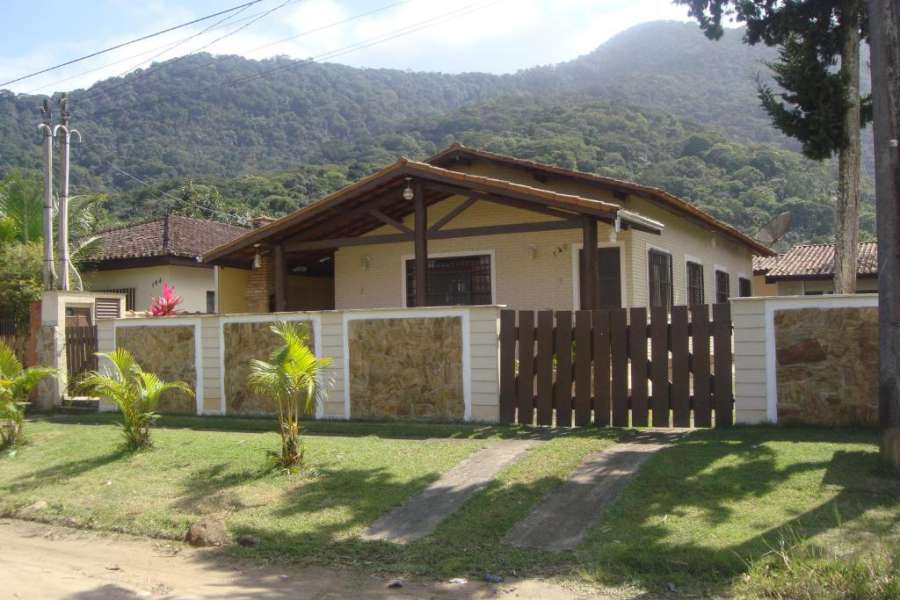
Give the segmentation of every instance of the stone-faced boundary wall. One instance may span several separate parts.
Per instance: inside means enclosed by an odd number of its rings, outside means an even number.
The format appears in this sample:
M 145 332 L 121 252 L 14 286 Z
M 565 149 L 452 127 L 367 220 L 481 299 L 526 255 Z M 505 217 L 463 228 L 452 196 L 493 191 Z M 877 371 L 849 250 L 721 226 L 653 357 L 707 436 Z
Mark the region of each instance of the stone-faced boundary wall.
M 877 294 L 744 298 L 732 300 L 735 354 L 735 399 L 736 421 L 740 423 L 776 422 L 827 425 L 877 425 L 878 332 L 877 317 Z
M 134 350 L 133 339 L 151 339 L 162 348 L 170 337 L 178 340 L 178 352 L 152 352 L 151 365 L 143 365 L 192 383 L 196 393 L 193 408 L 198 414 L 262 414 L 272 412 L 266 399 L 258 398 L 246 387 L 246 362 L 253 358 L 266 358 L 276 342 L 268 327 L 279 320 L 297 321 L 307 330 L 313 350 L 319 355 L 333 359 L 324 379 L 328 389 L 325 401 L 317 407 L 316 418 L 345 418 L 385 417 L 496 422 L 499 418 L 498 342 L 500 306 L 479 306 L 296 312 L 269 314 L 197 315 L 156 318 L 131 318 L 102 322 L 98 329 L 98 346 L 101 353 L 113 350 L 118 342 Z M 188 339 L 193 340 L 193 353 L 187 353 Z M 101 409 L 115 409 L 107 402 L 101 402 Z

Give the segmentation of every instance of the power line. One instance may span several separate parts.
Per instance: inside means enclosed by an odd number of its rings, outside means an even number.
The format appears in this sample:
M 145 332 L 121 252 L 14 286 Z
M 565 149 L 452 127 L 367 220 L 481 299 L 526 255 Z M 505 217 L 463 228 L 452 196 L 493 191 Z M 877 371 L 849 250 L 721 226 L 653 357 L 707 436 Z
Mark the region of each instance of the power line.
M 420 31 L 449 20 L 498 4 L 505 0 L 494 0 L 489 2 L 474 2 L 462 7 L 399 29 L 383 36 L 378 36 L 326 52 L 322 54 L 303 60 L 295 60 L 289 64 L 276 66 L 253 75 L 237 77 L 222 82 L 218 82 L 195 89 L 193 94 L 199 94 L 212 89 L 233 86 L 269 76 L 273 73 L 308 65 L 324 59 L 332 58 L 370 47 Z M 89 118 L 98 116 L 102 113 L 106 116 L 120 112 L 137 108 L 168 99 L 174 99 L 176 95 L 168 95 L 140 101 L 131 104 L 103 110 L 98 109 L 84 114 L 80 118 Z
M 34 77 L 38 75 L 62 68 L 112 51 L 186 27 L 222 15 L 259 3 L 264 0 L 251 0 L 240 5 L 202 17 L 174 26 L 101 50 L 62 63 L 33 72 L 15 79 L 0 83 L 0 87 L 6 86 L 15 83 Z
M 192 55 L 203 51 L 218 42 L 231 36 L 255 23 L 292 2 L 297 2 L 303 0 L 284 0 L 281 4 L 268 10 L 259 12 L 242 19 L 250 21 L 224 34 L 203 46 L 188 53 L 171 60 L 169 64 L 173 64 L 182 60 Z M 109 88 L 96 88 L 94 92 L 90 92 L 80 100 L 91 99 L 100 94 L 104 94 L 108 95 L 120 88 L 133 83 L 133 81 L 127 81 L 123 80 Z M 150 62 L 159 56 L 169 51 L 172 48 L 167 48 L 160 53 L 130 68 L 118 76 L 120 77 L 144 64 Z M 228 19 L 230 17 L 226 17 L 223 21 Z
M 175 48 L 193 39 L 216 29 L 248 8 L 248 6 L 228 15 L 200 31 L 183 38 L 173 43 L 166 43 L 120 59 L 83 71 L 53 82 L 41 85 L 23 93 L 33 95 L 44 89 L 50 89 L 51 93 L 56 86 L 76 78 L 127 62 L 139 57 L 162 50 L 151 58 L 130 67 L 120 74 L 112 77 L 120 77 L 144 64 L 153 60 Z M 239 22 L 247 20 L 260 13 L 256 13 L 234 21 Z M 81 99 L 90 97 L 89 93 Z
M 242 224 L 247 222 L 244 216 L 212 208 L 195 200 L 178 197 L 164 190 L 159 190 L 158 193 L 180 203 L 191 203 L 196 207 L 207 211 L 212 214 L 216 214 L 231 218 Z M 112 163 L 107 163 L 109 167 L 146 187 L 152 186 L 153 184 L 143 179 L 124 170 Z

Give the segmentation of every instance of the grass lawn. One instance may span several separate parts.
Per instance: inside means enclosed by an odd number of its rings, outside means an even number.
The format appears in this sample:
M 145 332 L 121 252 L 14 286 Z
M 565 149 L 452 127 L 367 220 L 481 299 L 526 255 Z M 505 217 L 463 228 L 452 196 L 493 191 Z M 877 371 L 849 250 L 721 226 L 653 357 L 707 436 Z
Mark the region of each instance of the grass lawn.
M 119 433 L 109 415 L 32 421 L 26 427 L 30 443 L 12 456 L 0 457 L 0 513 L 48 520 L 73 518 L 79 525 L 180 539 L 189 524 L 205 514 L 224 515 L 231 533 L 256 535 L 262 542 L 257 548 L 229 547 L 223 551 L 257 558 L 352 565 L 372 570 L 442 577 L 482 575 L 485 571 L 523 576 L 556 575 L 609 585 L 631 584 L 647 588 L 756 594 L 786 588 L 785 573 L 805 569 L 819 582 L 821 569 L 881 550 L 856 576 L 865 583 L 886 569 L 900 568 L 900 479 L 879 471 L 874 432 L 763 428 L 698 431 L 653 457 L 604 518 L 588 532 L 587 541 L 573 552 L 552 553 L 506 547 L 499 540 L 548 491 L 561 483 L 587 453 L 606 447 L 630 433 L 618 430 L 577 430 L 550 439 L 529 452 L 424 539 L 407 546 L 359 540 L 356 535 L 383 512 L 405 500 L 478 448 L 531 432 L 518 428 L 390 423 L 309 422 L 306 443 L 308 470 L 294 475 L 268 471 L 265 451 L 279 448 L 271 419 L 165 417 L 154 434 L 155 449 L 133 455 L 119 452 Z M 41 499 L 49 505 L 42 511 L 28 507 Z M 900 582 L 894 578 L 896 597 L 900 598 Z

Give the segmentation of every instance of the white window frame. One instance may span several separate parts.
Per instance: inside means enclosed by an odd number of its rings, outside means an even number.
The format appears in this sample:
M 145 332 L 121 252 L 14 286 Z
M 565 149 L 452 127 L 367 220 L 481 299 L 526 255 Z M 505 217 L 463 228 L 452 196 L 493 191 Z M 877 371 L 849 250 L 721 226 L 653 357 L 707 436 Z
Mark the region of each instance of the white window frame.
M 428 258 L 449 258 L 490 255 L 491 304 L 497 304 L 496 279 L 496 258 L 494 249 L 486 249 L 484 250 L 448 251 L 444 252 L 428 252 Z M 407 261 L 416 259 L 414 254 L 405 254 L 400 257 L 401 294 L 399 306 L 409 308 L 407 304 L 406 265 Z
M 618 247 L 620 260 L 620 287 L 621 305 L 624 309 L 628 307 L 626 300 L 627 295 L 626 290 L 626 286 L 627 280 L 625 266 L 625 250 L 623 241 L 618 240 L 616 241 L 598 241 L 597 248 Z M 580 299 L 580 279 L 578 255 L 583 248 L 583 242 L 572 242 L 570 252 L 572 256 L 573 306 L 575 310 L 581 310 Z
M 741 297 L 740 292 L 740 280 L 745 279 L 750 282 L 751 290 L 751 298 L 753 295 L 753 277 L 749 276 L 744 272 L 737 272 L 737 297 Z
M 647 243 L 645 249 L 645 257 L 646 271 L 644 271 L 644 283 L 646 286 L 646 307 L 649 311 L 651 307 L 650 302 L 650 270 L 649 272 L 650 262 L 649 255 L 651 250 L 655 250 L 669 255 L 672 268 L 672 307 L 678 304 L 678 296 L 676 292 L 675 277 L 675 254 L 670 250 L 666 248 Z
M 721 272 L 727 274 L 729 279 L 728 288 L 728 299 L 734 298 L 732 282 L 733 277 L 729 269 L 723 265 L 715 264 L 714 267 L 713 289 L 715 302 L 710 304 L 718 303 L 717 284 L 717 278 L 715 274 Z
M 706 265 L 702 260 L 694 256 L 685 254 L 684 257 L 685 292 L 684 305 L 690 305 L 690 295 L 689 284 L 688 263 L 694 263 L 700 265 L 703 269 L 703 288 L 704 304 L 707 304 L 707 291 L 705 287 L 706 283 Z

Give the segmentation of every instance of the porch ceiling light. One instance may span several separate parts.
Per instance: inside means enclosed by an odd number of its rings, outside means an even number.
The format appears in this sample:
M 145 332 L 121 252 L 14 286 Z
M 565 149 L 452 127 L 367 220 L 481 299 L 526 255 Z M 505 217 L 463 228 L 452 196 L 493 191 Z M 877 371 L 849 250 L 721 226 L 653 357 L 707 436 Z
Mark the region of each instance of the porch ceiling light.
M 403 200 L 410 201 L 414 199 L 415 195 L 410 183 L 411 178 L 407 177 L 406 180 L 406 186 L 402 193 Z

